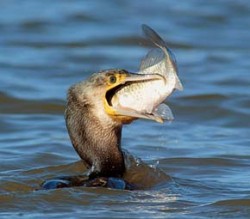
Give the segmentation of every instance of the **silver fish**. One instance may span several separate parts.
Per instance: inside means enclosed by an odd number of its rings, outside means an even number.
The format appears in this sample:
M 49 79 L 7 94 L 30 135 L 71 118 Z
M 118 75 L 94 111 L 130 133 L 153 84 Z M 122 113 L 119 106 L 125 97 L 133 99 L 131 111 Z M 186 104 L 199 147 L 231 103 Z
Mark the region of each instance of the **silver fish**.
M 147 38 L 157 47 L 148 52 L 148 54 L 142 59 L 140 67 L 139 74 L 158 74 L 162 76 L 162 80 L 144 81 L 145 82 L 132 83 L 123 87 L 115 93 L 111 101 L 113 107 L 123 113 L 130 112 L 131 115 L 138 112 L 145 115 L 145 118 L 155 120 L 162 123 L 164 119 L 169 120 L 173 120 L 173 115 L 170 108 L 162 102 L 176 89 L 183 90 L 183 87 L 178 77 L 178 72 L 176 60 L 174 55 L 170 49 L 167 46 L 165 42 L 153 29 L 146 25 L 142 25 L 142 29 Z

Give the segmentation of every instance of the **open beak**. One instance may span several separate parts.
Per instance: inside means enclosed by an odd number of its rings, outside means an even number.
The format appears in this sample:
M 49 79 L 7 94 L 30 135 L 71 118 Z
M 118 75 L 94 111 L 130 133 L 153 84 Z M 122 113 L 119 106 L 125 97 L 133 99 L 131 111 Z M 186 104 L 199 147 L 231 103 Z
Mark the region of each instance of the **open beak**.
M 161 80 L 165 80 L 165 79 L 162 75 L 158 74 L 144 74 L 126 73 L 124 76 L 120 77 L 120 79 L 116 85 L 111 87 L 106 93 L 106 101 L 107 99 L 106 112 L 110 115 L 115 119 L 120 121 L 123 123 L 129 123 L 134 120 L 140 118 L 154 120 L 158 122 L 163 122 L 162 118 L 156 115 L 138 111 L 134 110 L 135 109 L 124 108 L 117 106 L 113 106 L 111 101 L 116 92 L 123 87 L 127 86 L 129 84 L 133 83 L 137 83 L 145 81 Z

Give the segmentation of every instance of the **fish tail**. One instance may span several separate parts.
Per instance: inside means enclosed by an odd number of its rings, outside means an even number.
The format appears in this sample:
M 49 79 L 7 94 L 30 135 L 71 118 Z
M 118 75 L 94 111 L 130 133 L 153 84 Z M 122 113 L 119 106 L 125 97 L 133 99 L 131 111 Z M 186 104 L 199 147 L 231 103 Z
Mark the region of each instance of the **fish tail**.
M 157 33 L 151 28 L 147 25 L 146 24 L 142 24 L 142 29 L 146 37 L 151 41 L 157 46 L 163 49 L 163 48 L 167 48 L 165 41 L 160 37 L 158 33 Z
M 170 48 L 169 49 L 166 43 L 157 32 L 152 29 L 152 28 L 145 24 L 142 24 L 142 29 L 146 37 L 158 47 L 161 48 L 166 55 L 166 56 L 170 58 L 170 59 L 174 64 L 177 72 L 176 59 L 174 53 L 172 52 Z

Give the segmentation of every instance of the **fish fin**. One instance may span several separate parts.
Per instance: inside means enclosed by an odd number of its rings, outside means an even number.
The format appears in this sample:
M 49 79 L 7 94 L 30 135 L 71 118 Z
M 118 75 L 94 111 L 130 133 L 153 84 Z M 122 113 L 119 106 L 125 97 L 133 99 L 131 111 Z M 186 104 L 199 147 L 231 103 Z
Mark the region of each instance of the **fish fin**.
M 170 108 L 167 104 L 163 103 L 162 103 L 154 110 L 153 115 L 157 117 L 160 117 L 161 119 L 170 121 L 174 120 L 174 117 Z
M 168 47 L 165 41 L 161 38 L 159 34 L 150 27 L 147 25 L 143 24 L 142 27 L 143 32 L 148 39 L 158 47 L 159 47 L 170 56 L 171 60 L 173 60 L 176 64 L 176 59 L 174 53 Z
M 145 24 L 143 24 L 142 27 L 143 32 L 148 39 L 150 40 L 156 45 L 161 48 L 163 48 L 167 47 L 165 41 L 151 28 L 147 25 Z
M 171 50 L 167 45 L 165 41 L 159 36 L 159 34 L 150 27 L 147 25 L 143 24 L 142 27 L 143 32 L 148 39 L 158 47 L 162 49 L 163 51 L 173 64 L 174 67 L 176 72 L 178 72 L 177 66 L 177 62 L 174 54 Z
M 176 81 L 175 88 L 180 91 L 182 91 L 184 89 L 182 84 L 177 75 L 176 77 Z
M 158 49 L 153 49 L 148 52 L 146 56 L 142 59 L 140 67 L 140 70 L 139 71 L 141 72 L 150 67 L 152 67 L 163 60 L 164 58 L 164 53 L 160 50 L 157 48 Z M 154 69 L 151 69 L 151 72 L 155 72 L 154 71 Z M 157 73 L 157 69 L 155 69 L 155 70 Z

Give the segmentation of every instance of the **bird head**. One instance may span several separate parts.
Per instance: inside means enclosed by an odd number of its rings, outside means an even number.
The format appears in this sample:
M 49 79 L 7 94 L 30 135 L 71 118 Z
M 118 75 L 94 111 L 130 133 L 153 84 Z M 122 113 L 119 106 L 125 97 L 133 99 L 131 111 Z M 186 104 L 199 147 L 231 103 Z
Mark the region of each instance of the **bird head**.
M 122 109 L 112 106 L 112 98 L 119 89 L 132 83 L 138 83 L 144 81 L 157 80 L 162 79 L 162 76 L 157 74 L 139 74 L 131 73 L 125 70 L 117 69 L 111 69 L 113 70 L 108 70 L 93 74 L 93 75 L 84 83 L 88 85 L 88 93 L 89 99 L 95 100 L 96 104 L 99 109 L 103 108 L 106 115 L 108 115 L 114 121 L 124 124 L 129 123 L 136 119 L 141 118 L 145 118 L 148 116 L 144 113 L 129 109 Z M 97 110 L 94 112 L 102 112 Z M 103 117 L 102 115 L 99 116 Z

